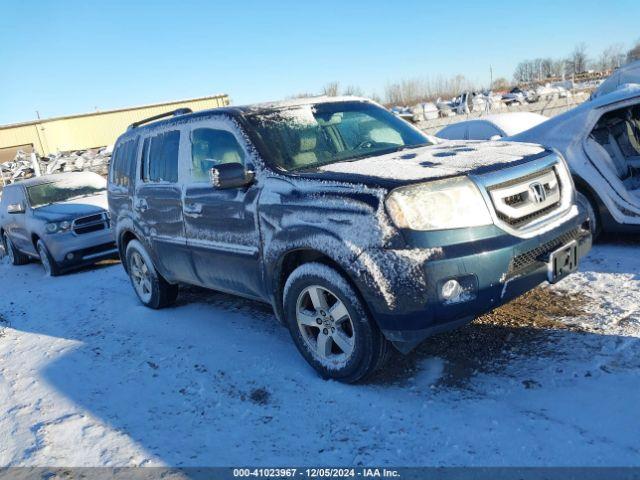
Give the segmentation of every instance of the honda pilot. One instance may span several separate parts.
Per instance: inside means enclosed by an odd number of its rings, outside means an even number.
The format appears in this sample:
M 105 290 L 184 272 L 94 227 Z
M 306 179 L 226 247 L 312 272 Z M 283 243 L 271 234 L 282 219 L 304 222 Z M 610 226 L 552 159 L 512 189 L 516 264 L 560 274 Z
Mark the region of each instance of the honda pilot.
M 426 135 L 371 101 L 349 97 L 299 99 L 294 101 L 199 111 L 180 110 L 136 122 L 117 140 L 108 186 L 109 205 L 119 251 L 139 301 L 151 308 L 166 307 L 176 300 L 180 283 L 196 285 L 269 303 L 280 321 L 285 324 L 302 356 L 324 377 L 347 382 L 359 381 L 383 365 L 392 346 L 406 353 L 429 336 L 466 323 L 546 281 L 555 283 L 576 269 L 579 260 L 591 247 L 588 219 L 574 204 L 574 186 L 562 156 L 535 144 L 500 142 L 456 142 L 431 145 Z

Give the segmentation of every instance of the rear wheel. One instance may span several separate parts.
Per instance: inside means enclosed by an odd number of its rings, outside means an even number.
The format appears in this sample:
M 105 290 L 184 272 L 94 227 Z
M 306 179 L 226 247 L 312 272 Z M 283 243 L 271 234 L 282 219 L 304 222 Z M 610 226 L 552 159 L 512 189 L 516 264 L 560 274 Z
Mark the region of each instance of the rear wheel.
M 56 276 L 60 274 L 60 270 L 58 265 L 49 252 L 45 244 L 42 240 L 38 240 L 36 246 L 41 262 L 47 276 Z
M 136 240 L 131 240 L 127 246 L 125 258 L 127 263 L 127 269 L 133 287 L 140 301 L 146 306 L 155 309 L 163 308 L 170 305 L 175 302 L 178 294 L 178 285 L 168 283 L 160 274 L 156 269 L 149 255 L 140 242 Z
M 28 264 L 30 260 L 28 256 L 20 252 L 14 245 L 6 232 L 4 234 L 3 238 L 5 251 L 9 259 L 11 264 L 16 266 Z
M 600 220 L 598 215 L 596 206 L 590 197 L 578 191 L 576 194 L 577 203 L 580 209 L 587 213 L 589 220 L 589 224 L 591 233 L 594 241 L 600 234 L 601 232 L 601 227 Z
M 318 263 L 307 263 L 294 270 L 287 280 L 283 297 L 286 322 L 297 348 L 310 365 L 324 378 L 329 378 L 348 383 L 352 383 L 363 379 L 383 365 L 391 346 L 370 318 L 363 303 L 349 282 L 336 270 L 326 265 Z

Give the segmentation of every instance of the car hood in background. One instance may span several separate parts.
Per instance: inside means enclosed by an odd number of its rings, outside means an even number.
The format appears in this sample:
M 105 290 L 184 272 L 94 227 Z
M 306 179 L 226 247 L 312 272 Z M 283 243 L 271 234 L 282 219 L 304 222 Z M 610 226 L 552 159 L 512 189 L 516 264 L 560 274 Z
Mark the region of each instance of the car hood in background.
M 76 198 L 63 203 L 57 203 L 44 206 L 34 209 L 34 215 L 38 217 L 54 220 L 71 219 L 79 217 L 103 212 L 108 210 L 108 203 L 106 193 L 84 197 Z
M 367 184 L 363 178 L 369 178 L 380 184 L 400 184 L 470 174 L 480 174 L 523 163 L 548 152 L 541 146 L 536 144 L 495 141 L 452 141 L 435 145 L 404 150 L 389 154 L 352 161 L 345 161 L 319 167 L 313 177 L 318 178 L 320 171 L 326 179 L 339 180 L 341 175 L 347 182 L 355 175 Z

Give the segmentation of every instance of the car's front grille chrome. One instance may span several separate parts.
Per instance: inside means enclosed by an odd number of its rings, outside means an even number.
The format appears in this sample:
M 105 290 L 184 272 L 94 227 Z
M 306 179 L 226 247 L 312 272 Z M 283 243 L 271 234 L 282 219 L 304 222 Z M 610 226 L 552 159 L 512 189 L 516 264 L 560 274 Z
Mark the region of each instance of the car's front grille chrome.
M 562 189 L 560 180 L 554 166 L 521 177 L 491 186 L 487 189 L 492 201 L 497 215 L 499 219 L 515 229 L 523 228 L 538 219 L 552 213 L 561 206 Z
M 109 215 L 105 212 L 103 213 L 96 214 L 75 219 L 72 226 L 73 232 L 78 235 L 86 234 L 102 230 L 108 229 L 110 225 Z

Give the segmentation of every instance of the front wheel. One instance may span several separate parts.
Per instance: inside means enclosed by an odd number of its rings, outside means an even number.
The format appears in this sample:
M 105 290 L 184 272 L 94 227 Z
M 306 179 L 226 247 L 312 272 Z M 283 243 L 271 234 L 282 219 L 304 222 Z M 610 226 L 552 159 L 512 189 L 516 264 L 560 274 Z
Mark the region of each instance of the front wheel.
M 133 287 L 140 301 L 146 306 L 155 309 L 163 308 L 170 305 L 175 302 L 178 294 L 178 285 L 168 283 L 160 274 L 156 269 L 149 255 L 142 244 L 138 240 L 133 240 L 128 243 L 126 250 L 125 259 L 127 263 L 127 270 Z
M 58 265 L 49 252 L 45 244 L 42 240 L 38 240 L 36 246 L 44 271 L 47 276 L 56 276 L 60 274 L 60 270 Z
M 318 263 L 308 263 L 299 267 L 291 273 L 285 285 L 283 303 L 286 321 L 293 340 L 300 352 L 310 365 L 324 378 L 330 378 L 349 384 L 363 379 L 382 366 L 390 350 L 390 345 L 370 318 L 362 301 L 350 283 L 336 270 L 326 265 Z
M 589 219 L 589 225 L 593 240 L 594 240 L 600 235 L 601 231 L 601 226 L 599 217 L 597 211 L 596 207 L 590 198 L 586 195 L 578 191 L 576 194 L 576 200 L 579 208 L 586 212 Z

